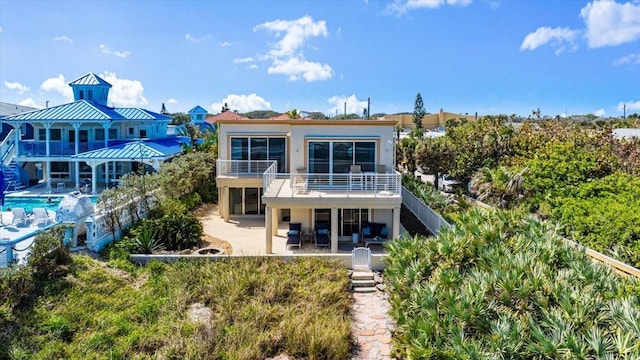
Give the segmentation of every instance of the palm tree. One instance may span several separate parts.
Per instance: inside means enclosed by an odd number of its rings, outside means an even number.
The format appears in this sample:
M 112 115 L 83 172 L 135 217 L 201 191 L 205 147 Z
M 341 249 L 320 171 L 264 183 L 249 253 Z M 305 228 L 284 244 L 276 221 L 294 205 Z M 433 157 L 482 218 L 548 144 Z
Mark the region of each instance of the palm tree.
M 524 175 L 528 172 L 528 168 L 516 169 L 510 170 L 502 166 L 494 169 L 486 168 L 481 169 L 473 176 L 472 183 L 471 192 L 476 194 L 478 200 L 483 201 L 489 201 L 502 208 L 508 208 L 513 205 L 515 201 L 522 199 L 526 194 L 523 184 L 524 182 Z

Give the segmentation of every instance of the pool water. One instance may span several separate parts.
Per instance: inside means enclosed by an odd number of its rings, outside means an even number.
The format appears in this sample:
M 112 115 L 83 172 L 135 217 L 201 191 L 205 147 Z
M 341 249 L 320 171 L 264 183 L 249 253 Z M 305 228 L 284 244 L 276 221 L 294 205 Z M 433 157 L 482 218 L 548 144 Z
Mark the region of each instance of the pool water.
M 58 206 L 63 197 L 59 196 L 54 196 L 50 197 L 46 196 L 40 196 L 36 197 L 5 197 L 5 204 L 3 208 L 4 211 L 9 211 L 13 208 L 24 208 L 27 213 L 31 213 L 34 208 L 44 208 L 55 212 L 58 208 Z M 95 204 L 97 201 L 97 197 L 90 197 L 91 201 Z

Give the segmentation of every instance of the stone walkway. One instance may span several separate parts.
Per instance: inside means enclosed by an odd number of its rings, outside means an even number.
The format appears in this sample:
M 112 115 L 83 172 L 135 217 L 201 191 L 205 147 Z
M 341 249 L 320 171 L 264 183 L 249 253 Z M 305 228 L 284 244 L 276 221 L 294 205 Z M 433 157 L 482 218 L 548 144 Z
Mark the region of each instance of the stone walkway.
M 352 330 L 357 342 L 357 355 L 354 356 L 353 360 L 372 360 L 391 359 L 391 332 L 393 328 L 393 322 L 388 314 L 390 307 L 388 300 L 388 295 L 383 292 L 377 291 L 372 293 L 353 293 L 353 297 L 352 314 L 353 318 L 352 325 Z

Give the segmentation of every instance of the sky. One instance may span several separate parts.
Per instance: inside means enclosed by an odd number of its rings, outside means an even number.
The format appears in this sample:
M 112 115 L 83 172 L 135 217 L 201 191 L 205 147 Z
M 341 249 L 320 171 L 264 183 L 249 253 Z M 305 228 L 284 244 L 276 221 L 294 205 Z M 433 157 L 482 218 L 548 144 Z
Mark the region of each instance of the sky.
M 434 0 L 196 1 L 30 1 L 0 0 L 0 101 L 36 107 L 59 105 L 73 100 L 68 83 L 92 71 L 113 85 L 108 104 L 121 107 L 140 107 L 159 112 L 163 103 L 169 112 L 186 112 L 197 104 L 216 114 L 225 102 L 232 110 L 319 111 L 329 115 L 343 114 L 346 102 L 347 112 L 361 115 L 370 97 L 372 113 L 412 112 L 417 92 L 422 95 L 427 113 L 443 111 L 461 113 L 530 115 L 536 108 L 545 116 L 588 114 L 620 117 L 626 104 L 626 113 L 640 113 L 640 0 L 543 0 Z

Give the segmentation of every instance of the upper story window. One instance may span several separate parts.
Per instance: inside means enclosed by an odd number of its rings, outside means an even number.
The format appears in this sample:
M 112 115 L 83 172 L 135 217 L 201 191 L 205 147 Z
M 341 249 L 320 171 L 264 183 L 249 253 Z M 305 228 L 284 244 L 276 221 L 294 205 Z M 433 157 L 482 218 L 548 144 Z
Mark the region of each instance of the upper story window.
M 128 130 L 128 135 L 130 135 L 130 136 L 134 135 L 134 130 L 136 130 L 132 127 L 129 127 Z
M 201 114 L 197 114 L 196 117 L 197 120 L 201 120 L 203 119 L 203 115 Z
M 283 137 L 253 137 L 249 138 L 244 137 L 240 138 L 231 138 L 231 160 L 278 160 L 278 173 L 285 173 L 287 168 L 286 163 L 286 139 Z
M 101 129 L 97 128 L 99 129 L 95 129 L 95 140 L 97 141 L 104 140 L 105 138 L 105 133 L 104 129 Z
M 84 99 L 84 90 L 79 90 L 79 100 L 80 100 Z
M 110 128 L 108 132 L 109 136 L 109 139 L 117 139 L 118 137 L 118 130 L 114 128 Z
M 147 138 L 147 130 L 145 129 L 141 129 L 139 132 L 139 137 L 142 138 Z
M 93 100 L 93 92 L 92 90 L 88 90 L 88 100 Z
M 58 141 L 62 140 L 62 133 L 61 129 L 50 129 L 50 139 L 48 140 L 54 141 Z M 39 138 L 42 141 L 46 141 L 46 129 L 40 129 L 38 130 Z
M 376 143 L 373 141 L 309 141 L 309 149 L 308 168 L 310 173 L 349 173 L 351 165 L 361 165 L 362 171 L 376 171 Z

